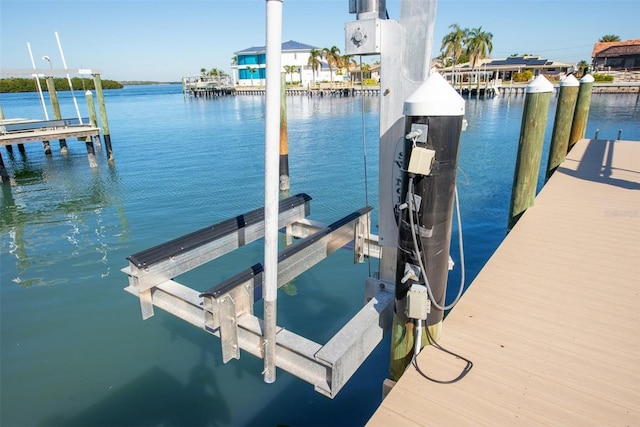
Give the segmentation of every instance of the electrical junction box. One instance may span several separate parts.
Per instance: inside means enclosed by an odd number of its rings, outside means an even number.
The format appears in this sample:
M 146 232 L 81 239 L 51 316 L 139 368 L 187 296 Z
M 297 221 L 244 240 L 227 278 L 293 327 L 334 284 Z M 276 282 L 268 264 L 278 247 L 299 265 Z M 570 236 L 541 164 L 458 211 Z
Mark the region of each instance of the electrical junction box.
M 381 20 L 377 18 L 371 19 L 359 20 L 351 22 L 347 22 L 345 26 L 345 54 L 350 55 L 381 54 Z
M 408 167 L 408 172 L 420 175 L 428 176 L 431 172 L 435 157 L 435 150 L 430 149 L 423 147 L 413 147 Z
M 430 301 L 428 297 L 426 286 L 414 284 L 412 285 L 407 293 L 407 302 L 405 314 L 412 319 L 426 320 L 427 316 L 430 311 Z

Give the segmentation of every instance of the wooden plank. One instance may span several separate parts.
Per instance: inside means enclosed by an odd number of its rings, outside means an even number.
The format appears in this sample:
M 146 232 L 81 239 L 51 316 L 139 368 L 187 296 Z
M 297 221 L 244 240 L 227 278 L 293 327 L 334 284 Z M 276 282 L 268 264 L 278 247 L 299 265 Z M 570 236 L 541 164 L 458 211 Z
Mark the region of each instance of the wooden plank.
M 436 384 L 422 377 L 413 366 L 409 368 L 369 421 L 370 426 L 407 425 L 639 425 L 640 418 L 640 220 L 640 142 L 581 140 L 536 198 L 535 205 L 526 212 L 476 278 L 462 299 L 445 320 L 440 345 L 474 361 L 474 368 L 461 381 L 448 385 Z M 442 379 L 453 379 L 462 369 L 461 361 L 427 346 L 418 357 L 419 366 L 430 375 Z
M 53 129 L 41 129 L 32 131 L 20 132 L 16 132 L 0 135 L 0 146 L 17 144 L 40 141 L 46 141 L 62 139 L 75 138 L 73 137 L 81 138 L 99 135 L 100 129 L 92 126 L 70 126 L 72 127 Z

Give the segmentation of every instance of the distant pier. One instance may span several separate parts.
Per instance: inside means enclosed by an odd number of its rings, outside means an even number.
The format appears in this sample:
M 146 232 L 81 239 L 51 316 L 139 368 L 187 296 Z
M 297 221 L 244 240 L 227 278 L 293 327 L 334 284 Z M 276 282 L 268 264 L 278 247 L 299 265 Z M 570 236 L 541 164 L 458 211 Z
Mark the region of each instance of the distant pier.
M 89 118 L 84 118 L 82 125 L 77 118 L 54 120 L 45 120 L 23 119 L 8 119 L 0 120 L 0 146 L 7 146 L 31 142 L 57 140 L 69 138 L 77 138 L 84 141 L 87 138 L 98 137 L 100 129 L 90 124 Z
M 190 96 L 196 98 L 214 98 L 224 96 L 249 95 L 254 95 L 265 96 L 265 87 L 261 85 L 243 86 L 236 86 L 215 76 L 198 76 L 194 77 L 182 77 L 183 92 L 185 97 Z M 347 82 L 323 82 L 319 83 L 312 83 L 305 87 L 290 85 L 286 86 L 286 92 L 287 96 L 315 96 L 324 97 L 369 96 L 376 96 L 380 95 L 380 87 L 377 85 L 363 85 Z
M 54 82 L 53 76 L 57 74 L 65 74 L 92 75 L 94 83 L 100 115 L 104 141 L 109 161 L 113 161 L 113 153 L 101 80 L 100 73 L 92 69 L 64 70 L 50 68 L 46 70 L 23 70 L 19 69 L 9 70 L 0 70 L 0 75 L 7 75 L 11 76 L 24 75 L 32 76 L 36 81 L 45 118 L 44 120 L 23 118 L 5 118 L 4 113 L 0 107 L 0 146 L 4 146 L 9 155 L 13 156 L 13 148 L 16 144 L 19 151 L 25 154 L 24 144 L 41 141 L 46 156 L 52 155 L 51 140 L 59 141 L 60 151 L 64 156 L 68 151 L 67 138 L 75 138 L 85 143 L 89 165 L 93 168 L 98 166 L 95 157 L 94 139 L 99 142 L 101 129 L 98 125 L 97 115 L 91 91 L 86 91 L 85 95 L 89 112 L 89 117 L 81 118 L 71 84 L 70 88 L 76 108 L 77 118 L 61 118 L 60 107 Z M 46 81 L 49 97 L 54 114 L 54 119 L 49 119 L 41 89 L 40 80 L 43 76 Z M 0 153 L 0 181 L 12 183 L 12 182 Z
M 640 81 L 634 81 L 632 82 L 597 83 L 593 84 L 592 92 L 595 93 L 640 93 Z M 524 95 L 528 82 L 526 83 L 517 83 L 513 84 L 505 83 L 495 88 L 496 92 L 501 95 L 518 94 Z M 559 86 L 558 84 L 553 84 L 556 91 L 556 93 Z

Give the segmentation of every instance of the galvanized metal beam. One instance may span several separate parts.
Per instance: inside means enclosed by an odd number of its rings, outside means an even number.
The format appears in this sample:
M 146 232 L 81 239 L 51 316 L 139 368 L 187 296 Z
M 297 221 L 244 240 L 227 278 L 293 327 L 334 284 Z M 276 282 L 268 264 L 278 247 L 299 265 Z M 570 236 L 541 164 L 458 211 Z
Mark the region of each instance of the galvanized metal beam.
M 383 290 L 373 296 L 363 308 L 328 342 L 324 346 L 286 329 L 278 327 L 276 335 L 276 366 L 312 385 L 316 391 L 330 398 L 335 397 L 343 386 L 381 340 L 385 332 L 390 328 L 394 296 L 393 291 Z M 207 323 L 207 318 L 211 321 L 211 307 L 205 310 L 205 303 L 199 292 L 174 281 L 167 281 L 150 290 L 153 305 L 219 338 L 221 337 L 220 328 Z M 262 343 L 263 320 L 246 312 L 236 317 L 237 341 L 231 344 L 259 358 L 263 358 Z M 136 291 L 128 287 L 126 291 L 138 296 Z M 215 309 L 216 316 L 221 314 Z
M 143 290 L 139 283 L 140 277 L 131 273 L 131 266 L 122 270 L 129 275 L 130 285 L 125 290 L 140 298 L 144 303 L 142 311 L 148 313 L 148 308 L 158 307 L 188 322 L 221 339 L 223 359 L 224 363 L 239 358 L 241 349 L 257 357 L 264 358 L 264 321 L 253 314 L 253 303 L 263 295 L 260 291 L 263 283 L 261 265 L 257 264 L 201 294 L 197 291 L 172 280 L 166 280 Z M 276 366 L 309 383 L 321 394 L 333 398 L 377 345 L 391 325 L 394 296 L 392 287 L 378 286 L 379 293 L 369 292 L 365 306 L 324 346 L 281 327 L 276 327 Z M 283 285 L 324 259 L 337 250 L 356 240 L 364 243 L 366 232 L 362 224 L 369 224 L 370 207 L 359 210 L 327 226 L 321 227 L 316 224 L 315 231 L 284 250 L 279 254 L 278 287 Z M 290 228 L 298 227 L 297 223 L 293 223 Z M 369 289 L 375 289 L 375 285 L 369 285 Z
M 157 285 L 165 282 L 203 264 L 219 257 L 241 246 L 261 238 L 264 232 L 264 214 L 262 209 L 258 209 L 175 239 L 171 241 L 137 253 L 128 257 L 129 266 L 121 271 L 129 276 L 129 287 L 138 291 L 140 297 L 141 309 L 144 319 L 153 316 L 153 307 L 149 301 L 147 291 Z M 279 227 L 285 227 L 303 218 L 309 214 L 311 197 L 305 194 L 300 194 L 283 200 L 280 204 Z

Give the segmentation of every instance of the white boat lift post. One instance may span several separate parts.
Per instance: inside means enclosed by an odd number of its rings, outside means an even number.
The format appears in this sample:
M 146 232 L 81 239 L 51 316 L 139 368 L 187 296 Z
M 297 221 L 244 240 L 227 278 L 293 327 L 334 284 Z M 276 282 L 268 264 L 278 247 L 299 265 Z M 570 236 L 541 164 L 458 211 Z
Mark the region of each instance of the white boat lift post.
M 70 74 L 66 72 L 66 75 L 70 90 L 77 115 L 80 124 L 83 124 L 77 101 L 75 96 L 71 79 Z M 64 55 L 60 39 L 57 32 L 55 32 L 55 35 L 57 42 L 63 65 L 65 71 L 67 71 L 67 67 L 66 61 Z
M 266 96 L 265 143 L 265 225 L 264 252 L 264 284 L 263 288 L 264 308 L 264 368 L 263 375 L 265 383 L 273 383 L 276 378 L 276 335 L 278 272 L 278 216 L 279 194 L 279 154 L 280 108 L 282 11 L 283 4 L 282 0 L 266 0 Z
M 35 79 L 37 84 L 38 92 L 41 104 L 44 114 L 45 120 L 49 121 L 49 118 L 42 91 L 41 85 L 39 79 L 39 75 L 35 71 L 33 76 Z M 37 70 L 33 56 L 30 44 L 31 43 L 27 42 L 28 51 L 29 51 L 30 58 L 34 71 Z

